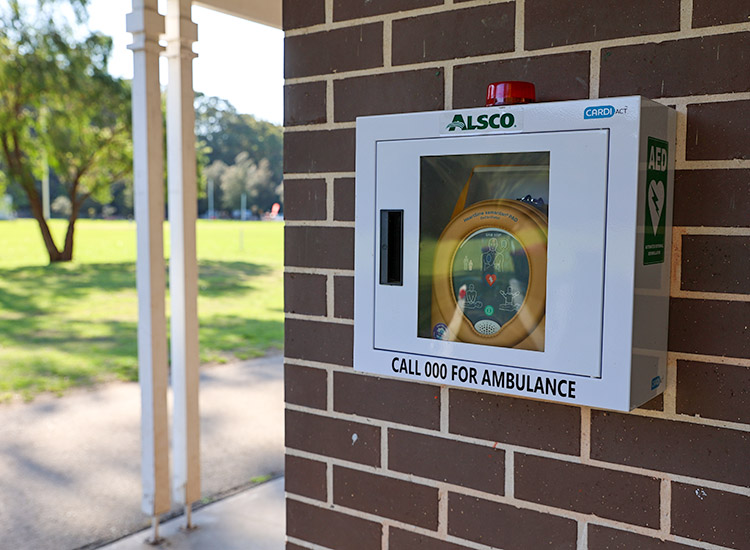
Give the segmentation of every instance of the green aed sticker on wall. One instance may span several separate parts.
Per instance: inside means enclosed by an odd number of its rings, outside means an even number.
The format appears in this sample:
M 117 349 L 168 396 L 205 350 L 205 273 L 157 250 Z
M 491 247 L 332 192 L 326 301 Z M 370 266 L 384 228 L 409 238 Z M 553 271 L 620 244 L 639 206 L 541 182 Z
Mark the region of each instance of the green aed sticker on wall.
M 647 147 L 647 159 L 645 207 L 644 249 L 643 264 L 647 265 L 663 263 L 665 256 L 665 229 L 668 171 L 668 142 L 648 136 Z

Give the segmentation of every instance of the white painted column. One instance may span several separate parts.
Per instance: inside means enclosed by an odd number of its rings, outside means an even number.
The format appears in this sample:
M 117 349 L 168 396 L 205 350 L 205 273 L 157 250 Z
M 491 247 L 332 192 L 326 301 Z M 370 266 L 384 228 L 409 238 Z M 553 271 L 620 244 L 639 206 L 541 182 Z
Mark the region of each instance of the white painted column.
M 197 185 L 196 169 L 194 95 L 192 76 L 192 61 L 196 56 L 192 50 L 192 43 L 197 40 L 197 27 L 191 20 L 191 0 L 168 0 L 166 20 L 167 55 L 169 70 L 169 82 L 167 96 L 168 203 L 170 226 L 170 261 L 169 265 L 171 312 L 171 362 L 173 397 L 173 497 L 175 502 L 185 505 L 187 527 L 191 527 L 191 504 L 200 499 L 199 353 L 197 308 L 198 274 L 196 251 Z
M 127 15 L 127 31 L 133 34 L 133 43 L 128 47 L 133 51 L 134 69 L 132 92 L 134 179 L 134 196 L 137 231 L 137 253 L 136 276 L 138 296 L 138 353 L 141 400 L 142 480 L 143 486 L 142 511 L 151 516 L 154 527 L 154 539 L 158 536 L 158 516 L 170 510 L 168 421 L 167 412 L 167 348 L 165 306 L 165 268 L 163 244 L 164 197 L 163 178 L 163 137 L 159 79 L 159 36 L 164 30 L 164 18 L 157 11 L 157 0 L 133 0 L 133 12 Z

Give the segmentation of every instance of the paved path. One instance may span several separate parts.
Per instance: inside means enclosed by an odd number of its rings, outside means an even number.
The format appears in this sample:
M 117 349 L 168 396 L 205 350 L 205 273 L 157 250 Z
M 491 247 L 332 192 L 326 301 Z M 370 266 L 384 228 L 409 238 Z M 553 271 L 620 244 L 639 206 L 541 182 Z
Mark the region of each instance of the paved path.
M 79 390 L 60 398 L 43 396 L 28 404 L 0 405 L 0 548 L 18 550 L 70 550 L 123 536 L 147 525 L 147 520 L 140 511 L 140 394 L 137 384 L 114 383 L 91 390 Z M 283 369 L 281 355 L 229 365 L 203 368 L 201 372 L 201 431 L 203 495 L 212 495 L 246 483 L 254 477 L 283 471 Z
M 279 478 L 272 481 L 211 504 L 196 511 L 193 515 L 193 522 L 197 529 L 187 532 L 182 529 L 184 518 L 179 517 L 164 523 L 160 526 L 159 535 L 164 541 L 154 547 L 145 543 L 151 534 L 150 530 L 137 533 L 100 549 L 103 550 L 280 550 L 284 549 L 285 533 L 285 513 L 284 478 Z

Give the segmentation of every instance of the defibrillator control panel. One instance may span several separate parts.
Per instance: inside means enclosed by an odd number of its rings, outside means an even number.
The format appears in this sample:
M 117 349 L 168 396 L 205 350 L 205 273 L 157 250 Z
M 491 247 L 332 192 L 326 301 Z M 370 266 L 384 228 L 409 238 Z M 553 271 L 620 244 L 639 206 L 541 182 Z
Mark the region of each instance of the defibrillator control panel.
M 627 411 L 661 393 L 665 387 L 675 123 L 674 110 L 636 96 L 593 100 L 507 106 L 358 118 L 357 123 L 354 368 L 366 372 L 506 394 Z

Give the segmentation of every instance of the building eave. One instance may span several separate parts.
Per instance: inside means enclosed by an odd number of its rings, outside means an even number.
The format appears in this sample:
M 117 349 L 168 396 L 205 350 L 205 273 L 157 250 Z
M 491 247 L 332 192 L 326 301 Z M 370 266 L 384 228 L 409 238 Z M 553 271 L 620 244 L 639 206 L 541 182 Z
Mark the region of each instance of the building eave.
M 193 0 L 193 5 L 203 7 L 273 27 L 278 29 L 282 29 L 282 0 Z

